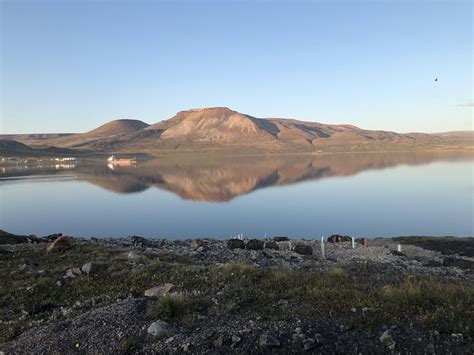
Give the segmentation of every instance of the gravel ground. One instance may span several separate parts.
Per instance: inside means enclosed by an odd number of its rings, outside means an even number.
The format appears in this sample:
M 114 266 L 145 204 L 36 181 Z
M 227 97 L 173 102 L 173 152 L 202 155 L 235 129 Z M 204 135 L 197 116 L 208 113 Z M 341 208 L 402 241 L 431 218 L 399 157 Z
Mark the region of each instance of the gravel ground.
M 329 301 L 329 308 L 307 303 L 308 298 L 298 296 L 280 299 L 271 292 L 280 292 L 278 287 L 250 297 L 224 277 L 215 286 L 212 276 L 235 264 L 235 272 L 228 271 L 228 275 L 239 274 L 244 285 L 252 277 L 259 279 L 267 269 L 292 286 L 291 277 L 333 275 L 327 288 L 337 289 L 337 277 L 365 270 L 367 293 L 383 284 L 397 285 L 399 277 L 415 277 L 460 287 L 464 295 L 473 295 L 474 259 L 454 248 L 448 253 L 391 239 L 371 239 L 367 248 L 358 241 L 353 249 L 351 241 L 325 242 L 325 258 L 321 252 L 321 242 L 300 240 L 232 241 L 210 239 L 188 240 L 149 240 L 138 237 L 102 239 L 71 239 L 72 246 L 55 254 L 46 254 L 43 250 L 60 235 L 43 238 L 19 238 L 18 242 L 9 235 L 2 241 L 2 232 L 0 236 L 0 268 L 9 278 L 4 283 L 16 281 L 25 291 L 4 290 L 1 297 L 0 329 L 15 326 L 17 330 L 0 343 L 0 354 L 34 354 L 71 353 L 75 354 L 178 353 L 278 353 L 357 354 L 388 353 L 411 354 L 453 354 L 474 353 L 473 329 L 465 325 L 463 332 L 444 326 L 424 326 L 417 312 L 408 315 L 410 304 L 401 299 L 401 308 L 407 307 L 407 315 L 401 315 L 399 323 L 382 318 L 383 307 L 393 307 L 388 303 L 382 303 L 372 309 L 355 300 L 351 309 L 351 289 L 344 291 L 345 299 Z M 21 301 L 18 309 L 13 307 L 13 300 L 36 286 L 38 277 L 44 277 L 47 285 L 55 285 L 72 295 L 56 305 L 35 305 L 30 295 Z M 161 279 L 174 282 L 176 287 L 169 294 L 143 297 L 144 287 L 156 281 L 146 281 L 161 273 Z M 194 303 L 172 304 L 179 313 L 167 313 L 167 303 L 183 294 L 207 302 L 205 307 L 188 309 Z M 82 263 L 91 258 L 91 250 L 99 267 L 77 272 L 71 268 L 71 263 Z M 468 318 L 473 314 L 472 301 L 463 298 L 466 305 L 465 314 Z M 104 293 L 117 283 L 117 289 L 103 297 L 96 287 L 104 284 Z M 140 276 L 135 283 L 127 279 L 131 274 Z M 345 313 L 339 311 L 339 303 L 347 305 Z M 157 321 L 159 331 L 154 332 L 149 329 Z M 89 286 L 93 295 L 81 294 Z M 458 242 L 473 243 L 469 238 Z M 306 292 L 304 287 L 298 287 L 298 292 Z M 268 303 L 263 299 L 268 291 Z M 49 295 L 46 286 L 43 295 Z M 396 251 L 401 242 L 401 252 Z M 131 289 L 119 290 L 129 285 Z

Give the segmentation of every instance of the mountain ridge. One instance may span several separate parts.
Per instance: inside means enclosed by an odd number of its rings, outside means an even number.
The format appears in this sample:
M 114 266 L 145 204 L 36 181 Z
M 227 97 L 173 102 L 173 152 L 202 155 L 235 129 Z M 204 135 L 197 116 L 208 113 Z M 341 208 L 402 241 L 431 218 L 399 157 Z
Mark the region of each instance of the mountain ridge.
M 409 149 L 420 146 L 425 148 L 453 146 L 472 146 L 471 134 L 449 134 L 401 133 L 379 130 L 366 130 L 350 124 L 328 124 L 304 121 L 288 118 L 259 118 L 232 110 L 227 107 L 209 107 L 180 111 L 172 117 L 150 125 L 142 121 L 121 119 L 112 121 L 88 132 L 49 138 L 43 135 L 40 139 L 35 139 L 34 134 L 24 141 L 20 135 L 18 141 L 36 147 L 52 146 L 105 153 L 113 152 L 200 151 L 204 150 L 242 152 L 302 152 L 337 151 Z

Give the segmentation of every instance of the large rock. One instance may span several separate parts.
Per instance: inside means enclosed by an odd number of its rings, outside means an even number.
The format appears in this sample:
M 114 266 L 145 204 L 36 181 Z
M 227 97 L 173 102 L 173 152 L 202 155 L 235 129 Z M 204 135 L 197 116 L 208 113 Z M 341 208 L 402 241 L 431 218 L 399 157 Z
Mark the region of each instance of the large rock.
M 81 270 L 78 268 L 71 268 L 66 271 L 66 278 L 75 278 L 77 276 L 81 275 Z
M 81 271 L 82 269 L 82 272 L 89 276 L 93 275 L 94 274 L 98 272 L 99 267 L 96 263 L 90 262 L 83 265 Z
M 279 340 L 272 336 L 267 334 L 261 334 L 259 338 L 259 346 L 265 348 L 278 347 L 281 345 L 280 344 Z
M 265 248 L 270 249 L 277 250 L 281 249 L 280 248 L 277 242 L 273 241 L 268 241 L 266 242 L 265 243 Z
M 155 336 L 167 335 L 173 333 L 174 331 L 173 327 L 171 325 L 164 321 L 160 320 L 154 322 L 148 327 L 147 332 L 152 335 Z
M 191 239 L 190 245 L 191 249 L 201 252 L 205 251 L 209 249 L 207 245 L 203 240 L 199 239 L 193 239 L 192 241 Z
M 248 241 L 246 245 L 246 249 L 253 250 L 261 250 L 263 249 L 265 244 L 262 240 L 256 239 L 252 239 Z
M 229 249 L 244 249 L 245 247 L 245 242 L 239 239 L 230 239 L 229 241 L 228 239 L 227 245 Z
M 141 259 L 141 256 L 137 253 L 134 251 L 130 251 L 127 256 L 128 258 L 129 259 L 133 261 L 137 261 Z
M 144 238 L 139 236 L 131 236 L 130 238 L 134 246 L 141 247 L 143 247 L 147 245 L 148 243 L 147 239 Z
M 166 283 L 162 285 L 161 285 L 145 290 L 144 295 L 147 297 L 157 297 L 162 296 L 168 293 L 174 286 L 174 285 L 170 283 Z
M 48 245 L 47 249 L 47 253 L 62 252 L 71 248 L 73 243 L 72 244 L 72 239 L 67 237 L 61 236 L 53 241 L 52 243 Z
M 388 329 L 381 335 L 379 339 L 382 344 L 386 346 L 389 350 L 394 350 L 396 343 L 393 339 L 392 334 L 391 336 L 391 331 Z
M 310 245 L 304 244 L 296 244 L 293 249 L 293 251 L 299 254 L 304 255 L 313 255 L 313 249 Z

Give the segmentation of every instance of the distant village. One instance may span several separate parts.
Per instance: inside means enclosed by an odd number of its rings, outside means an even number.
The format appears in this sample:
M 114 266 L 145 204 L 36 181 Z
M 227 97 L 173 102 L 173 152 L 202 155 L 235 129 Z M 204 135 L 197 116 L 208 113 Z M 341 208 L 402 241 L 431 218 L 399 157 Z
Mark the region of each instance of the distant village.
M 27 158 L 11 156 L 9 157 L 0 157 L 0 164 L 15 164 L 19 165 L 32 164 L 30 165 L 37 164 L 56 162 L 61 163 L 70 162 L 68 163 L 74 162 L 78 159 L 74 157 L 67 157 L 45 158 L 35 158 L 29 157 Z

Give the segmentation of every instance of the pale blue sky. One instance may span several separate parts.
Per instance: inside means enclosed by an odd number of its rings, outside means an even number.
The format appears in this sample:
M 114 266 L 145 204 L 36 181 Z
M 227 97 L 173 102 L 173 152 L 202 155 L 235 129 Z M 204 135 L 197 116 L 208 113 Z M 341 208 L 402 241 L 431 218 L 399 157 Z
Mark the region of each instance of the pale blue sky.
M 86 131 L 114 118 L 135 118 L 151 123 L 170 117 L 180 110 L 197 107 L 224 106 L 259 117 L 288 117 L 326 123 L 350 123 L 364 128 L 401 131 L 439 131 L 472 129 L 472 108 L 473 12 L 472 1 L 159 1 L 3 1 L 1 5 L 1 75 L 2 103 L 0 133 L 69 132 Z

